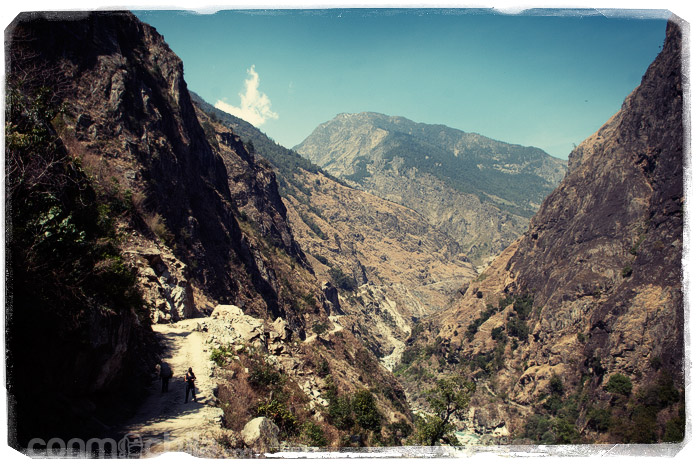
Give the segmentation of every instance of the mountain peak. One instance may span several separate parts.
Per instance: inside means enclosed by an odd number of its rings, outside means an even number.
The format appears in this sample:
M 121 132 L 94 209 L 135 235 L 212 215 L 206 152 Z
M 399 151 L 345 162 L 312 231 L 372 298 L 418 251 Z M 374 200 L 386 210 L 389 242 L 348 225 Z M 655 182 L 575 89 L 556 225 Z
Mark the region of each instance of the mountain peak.
M 295 150 L 333 175 L 344 179 L 353 185 L 366 191 L 416 210 L 458 240 L 470 258 L 478 261 L 500 251 L 523 231 L 529 218 L 543 199 L 565 174 L 565 162 L 550 156 L 540 149 L 504 143 L 473 133 L 467 133 L 444 125 L 417 123 L 401 116 L 390 116 L 374 112 L 343 113 L 316 128 Z

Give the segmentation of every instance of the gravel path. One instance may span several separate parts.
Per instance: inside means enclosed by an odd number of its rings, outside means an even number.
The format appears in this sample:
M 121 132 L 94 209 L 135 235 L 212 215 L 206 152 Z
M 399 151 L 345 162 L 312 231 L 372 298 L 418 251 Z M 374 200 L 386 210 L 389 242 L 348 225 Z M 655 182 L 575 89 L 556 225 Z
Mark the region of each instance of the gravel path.
M 197 325 L 206 322 L 208 318 L 187 319 L 173 324 L 161 324 L 153 326 L 153 330 L 159 334 L 166 349 L 164 360 L 170 365 L 174 374 L 167 393 L 161 393 L 160 379 L 153 383 L 150 394 L 123 433 L 129 435 L 133 450 L 139 450 L 139 444 L 143 444 L 141 455 L 156 454 L 169 451 L 184 451 L 200 455 L 204 452 L 200 448 L 205 444 L 211 444 L 219 431 L 222 411 L 216 407 L 214 394 L 215 382 L 211 376 L 213 364 L 209 359 L 209 351 L 205 341 L 205 334 L 197 330 Z M 197 377 L 196 386 L 196 403 L 191 400 L 185 404 L 185 385 L 184 376 L 190 366 Z

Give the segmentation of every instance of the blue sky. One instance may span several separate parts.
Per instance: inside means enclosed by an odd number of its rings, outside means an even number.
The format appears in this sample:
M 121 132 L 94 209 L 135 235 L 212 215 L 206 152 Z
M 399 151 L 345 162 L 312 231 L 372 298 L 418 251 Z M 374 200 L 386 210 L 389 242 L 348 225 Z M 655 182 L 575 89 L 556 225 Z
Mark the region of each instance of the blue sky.
M 241 115 L 287 148 L 301 142 L 318 125 L 343 112 L 371 111 L 403 116 L 418 122 L 443 124 L 503 141 L 540 147 L 555 157 L 566 158 L 571 149 L 596 130 L 619 109 L 625 97 L 639 84 L 645 71 L 662 47 L 666 21 L 658 16 L 641 18 L 606 16 L 590 11 L 575 15 L 507 15 L 460 10 L 331 10 L 224 11 L 209 15 L 171 11 L 135 11 L 139 18 L 155 27 L 183 61 L 187 85 L 210 103 Z

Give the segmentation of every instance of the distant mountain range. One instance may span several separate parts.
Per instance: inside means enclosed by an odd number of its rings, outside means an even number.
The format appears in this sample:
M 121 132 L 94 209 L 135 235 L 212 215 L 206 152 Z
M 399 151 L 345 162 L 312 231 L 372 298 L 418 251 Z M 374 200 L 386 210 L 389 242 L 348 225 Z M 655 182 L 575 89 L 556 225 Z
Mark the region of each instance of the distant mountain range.
M 473 133 L 468 133 L 442 125 L 416 123 L 405 118 L 374 113 L 347 114 L 343 113 L 316 128 L 295 150 L 328 172 L 365 191 L 414 209 L 458 241 L 467 255 L 476 262 L 500 252 L 522 232 L 546 195 L 555 188 L 566 172 L 566 162 L 550 156 L 540 149 L 501 142 Z

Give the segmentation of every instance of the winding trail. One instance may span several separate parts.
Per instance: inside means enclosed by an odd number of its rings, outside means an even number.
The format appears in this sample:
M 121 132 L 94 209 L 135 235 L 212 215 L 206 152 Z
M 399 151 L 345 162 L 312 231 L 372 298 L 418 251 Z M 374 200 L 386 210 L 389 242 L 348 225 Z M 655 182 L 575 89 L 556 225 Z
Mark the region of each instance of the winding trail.
M 204 437 L 213 438 L 220 427 L 221 410 L 216 406 L 214 393 L 215 383 L 212 377 L 213 364 L 209 359 L 209 352 L 205 339 L 207 334 L 197 330 L 198 325 L 209 320 L 209 318 L 196 318 L 179 321 L 173 324 L 163 324 L 153 325 L 153 329 L 161 340 L 165 351 L 163 359 L 169 364 L 173 371 L 168 393 L 161 393 L 161 382 L 159 378 L 151 387 L 149 395 L 131 421 L 123 428 L 120 437 L 130 435 L 132 448 L 139 449 L 138 442 L 143 443 L 141 456 L 171 451 L 188 451 L 196 455 Z M 185 404 L 185 385 L 184 376 L 190 366 L 197 377 L 196 386 L 196 403 L 191 400 Z

